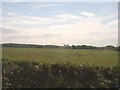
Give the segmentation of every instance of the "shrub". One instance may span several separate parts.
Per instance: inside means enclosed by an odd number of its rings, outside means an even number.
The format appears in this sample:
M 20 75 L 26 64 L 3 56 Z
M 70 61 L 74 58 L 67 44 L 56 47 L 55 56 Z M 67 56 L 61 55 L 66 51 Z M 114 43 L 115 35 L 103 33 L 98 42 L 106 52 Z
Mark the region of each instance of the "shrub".
M 3 59 L 3 70 L 2 68 L 3 74 L 3 88 L 30 88 L 34 87 L 39 88 L 118 88 L 118 77 L 120 77 L 119 73 L 117 72 L 119 71 L 118 67 L 94 67 L 87 65 L 78 65 L 76 66 L 73 64 L 68 63 L 64 64 L 56 64 L 58 63 L 52 64 L 47 64 L 45 63 L 41 64 L 37 62 L 33 61 L 29 62 L 30 61 L 14 61 Z

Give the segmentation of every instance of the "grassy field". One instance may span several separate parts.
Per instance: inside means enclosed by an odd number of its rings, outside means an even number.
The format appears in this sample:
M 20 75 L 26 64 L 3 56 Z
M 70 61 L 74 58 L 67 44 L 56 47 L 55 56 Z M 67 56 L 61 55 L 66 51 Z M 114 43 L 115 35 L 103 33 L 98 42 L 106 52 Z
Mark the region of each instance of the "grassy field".
M 118 61 L 118 53 L 117 51 L 107 50 L 93 50 L 67 49 L 63 49 L 43 48 L 3 48 L 2 52 L 3 56 L 2 63 L 2 87 L 5 88 L 34 88 L 32 87 L 39 88 L 118 88 L 119 86 L 118 81 L 120 77 L 119 72 L 119 68 L 117 67 Z
M 58 63 L 64 63 L 79 64 L 77 65 L 81 64 L 85 64 L 84 63 L 88 64 L 92 66 L 116 66 L 118 63 L 118 53 L 117 51 L 107 50 L 88 50 L 72 49 L 61 49 L 45 48 L 3 48 L 2 50 L 3 58 L 6 58 L 10 60 L 27 60 L 31 61 L 32 60 L 36 61 L 40 63 L 47 63 L 51 64 Z

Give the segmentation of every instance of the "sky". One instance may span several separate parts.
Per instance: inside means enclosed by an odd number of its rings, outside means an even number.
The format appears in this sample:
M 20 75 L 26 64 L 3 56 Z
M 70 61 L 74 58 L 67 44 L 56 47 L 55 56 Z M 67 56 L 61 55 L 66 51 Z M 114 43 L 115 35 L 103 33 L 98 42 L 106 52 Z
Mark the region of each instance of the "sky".
M 69 44 L 72 45 L 81 45 L 85 44 L 88 45 L 101 46 L 110 45 L 114 45 L 116 46 L 118 42 L 118 3 L 116 2 L 3 2 L 2 5 L 2 16 L 2 25 L 0 25 L 0 28 L 2 28 L 2 43 L 18 43 L 33 44 L 52 45 L 50 44 L 57 45 Z
M 118 2 L 120 0 L 0 0 L 3 2 Z

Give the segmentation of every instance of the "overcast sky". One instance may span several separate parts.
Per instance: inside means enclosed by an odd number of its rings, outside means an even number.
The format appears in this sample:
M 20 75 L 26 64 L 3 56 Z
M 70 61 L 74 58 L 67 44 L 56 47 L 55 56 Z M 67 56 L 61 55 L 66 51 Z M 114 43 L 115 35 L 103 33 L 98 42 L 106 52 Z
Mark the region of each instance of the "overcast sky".
M 101 3 L 95 2 L 96 3 L 89 2 L 91 3 L 85 2 L 78 2 L 74 3 L 68 2 L 55 3 L 53 2 L 49 3 L 47 2 L 43 3 L 24 2 L 16 3 L 18 2 L 9 2 L 7 3 L 2 3 L 2 25 L 0 26 L 2 29 L 3 39 L 3 43 L 23 43 L 44 44 L 52 44 L 57 45 L 70 44 L 70 45 L 75 44 L 83 44 L 92 45 L 103 46 L 111 44 L 112 45 L 116 45 L 118 42 L 118 3 L 116 2 L 105 2 Z
M 3 2 L 118 2 L 120 0 L 0 0 Z

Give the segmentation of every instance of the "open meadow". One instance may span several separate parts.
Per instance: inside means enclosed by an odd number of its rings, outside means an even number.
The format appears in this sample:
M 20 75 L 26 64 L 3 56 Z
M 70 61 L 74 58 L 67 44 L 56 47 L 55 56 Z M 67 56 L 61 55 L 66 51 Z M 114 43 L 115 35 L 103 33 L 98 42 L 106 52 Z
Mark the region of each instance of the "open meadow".
M 120 76 L 118 72 L 118 53 L 117 51 L 109 50 L 96 50 L 82 49 L 78 49 L 48 48 L 17 48 L 3 47 L 2 52 L 3 56 L 2 60 L 3 66 L 2 72 L 3 70 L 3 88 L 12 88 L 16 87 L 17 88 L 33 88 L 31 87 L 42 88 L 91 88 L 119 88 L 118 79 Z
M 31 60 L 36 61 L 40 63 L 50 63 L 48 64 L 57 63 L 68 63 L 81 65 L 79 64 L 85 64 L 85 63 L 90 65 L 92 66 L 96 65 L 94 66 L 117 66 L 118 62 L 118 53 L 117 51 L 109 50 L 98 50 L 76 49 L 67 49 L 51 48 L 15 48 L 5 47 L 2 49 L 3 57 L 3 58 L 11 60 L 15 60 L 20 61 L 20 60 L 31 61 Z

